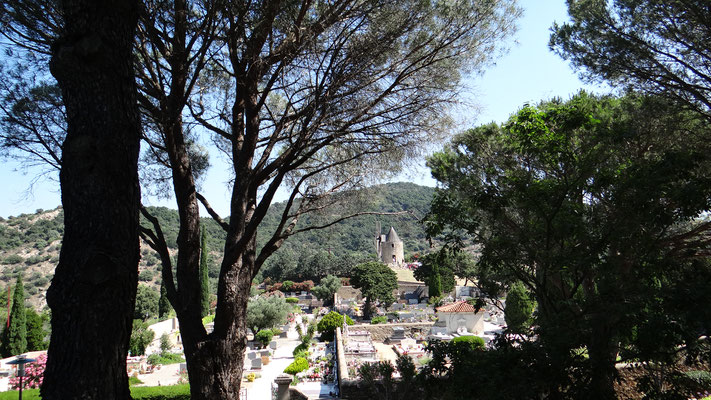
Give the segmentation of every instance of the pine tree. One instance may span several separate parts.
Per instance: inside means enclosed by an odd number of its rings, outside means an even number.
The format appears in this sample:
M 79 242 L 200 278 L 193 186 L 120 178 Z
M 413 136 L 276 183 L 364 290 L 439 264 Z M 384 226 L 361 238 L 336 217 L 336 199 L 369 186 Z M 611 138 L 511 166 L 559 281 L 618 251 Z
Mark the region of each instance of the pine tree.
M 26 351 L 27 347 L 26 330 L 26 324 L 24 290 L 22 280 L 22 276 L 18 275 L 15 288 L 10 316 L 9 327 L 6 327 L 3 333 L 2 344 L 0 347 L 0 352 L 3 357 L 9 357 L 15 355 L 21 354 Z
M 208 253 L 206 239 L 206 234 L 204 228 L 203 228 L 201 236 L 201 246 L 200 271 L 200 280 L 201 288 L 200 292 L 201 296 L 201 313 L 202 317 L 208 316 L 210 311 L 209 294 L 209 287 L 208 264 Z
M 169 314 L 172 309 L 172 307 L 167 297 L 167 291 L 165 287 L 164 283 L 161 279 L 160 296 L 158 305 L 159 309 L 159 318 L 162 319 Z

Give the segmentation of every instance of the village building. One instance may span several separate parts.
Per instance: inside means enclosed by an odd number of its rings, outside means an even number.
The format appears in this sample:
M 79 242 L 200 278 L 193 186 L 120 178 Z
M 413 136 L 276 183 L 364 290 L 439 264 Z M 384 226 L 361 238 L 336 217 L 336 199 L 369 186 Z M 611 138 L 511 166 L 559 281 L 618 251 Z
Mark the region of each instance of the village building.
M 484 318 L 485 314 L 482 310 L 477 311 L 474 306 L 466 301 L 460 301 L 436 308 L 437 321 L 432 327 L 431 334 L 435 336 L 451 336 L 482 335 L 484 332 Z

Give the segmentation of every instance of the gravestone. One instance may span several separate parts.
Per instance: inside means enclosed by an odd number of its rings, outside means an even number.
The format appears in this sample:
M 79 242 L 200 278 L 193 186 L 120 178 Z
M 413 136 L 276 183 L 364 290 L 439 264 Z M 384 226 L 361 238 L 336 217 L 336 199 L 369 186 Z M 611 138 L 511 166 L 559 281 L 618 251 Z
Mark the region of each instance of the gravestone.
M 252 360 L 251 361 L 251 369 L 261 369 L 262 367 L 262 362 L 261 358 L 256 358 Z
M 405 329 L 402 327 L 393 327 L 393 332 L 389 339 L 388 338 L 388 343 L 399 343 L 404 339 L 406 339 L 405 333 Z

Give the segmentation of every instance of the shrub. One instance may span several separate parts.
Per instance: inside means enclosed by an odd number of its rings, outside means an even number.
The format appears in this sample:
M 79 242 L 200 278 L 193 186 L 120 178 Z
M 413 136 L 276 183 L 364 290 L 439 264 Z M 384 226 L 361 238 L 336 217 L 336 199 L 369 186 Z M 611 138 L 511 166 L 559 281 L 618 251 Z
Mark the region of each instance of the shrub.
M 163 333 L 160 338 L 160 348 L 162 353 L 164 353 L 168 351 L 172 348 L 172 344 L 169 336 L 167 333 Z
M 292 304 L 297 304 L 299 300 L 298 298 L 294 297 L 289 297 L 285 299 L 286 302 Z
M 24 258 L 16 254 L 15 254 L 7 256 L 5 259 L 3 259 L 2 263 L 8 265 L 18 264 L 24 261 Z
M 304 358 L 308 359 L 310 353 L 307 349 L 309 346 L 303 343 L 296 346 L 298 347 L 294 349 L 293 356 L 296 358 Z
M 281 290 L 286 292 L 291 291 L 294 286 L 294 282 L 292 281 L 286 280 L 288 281 L 284 281 L 282 284 Z
M 154 276 L 154 272 L 146 269 L 146 270 L 141 271 L 138 276 L 138 280 L 144 282 L 148 282 L 153 280 Z
M 322 318 L 319 322 L 317 326 L 317 330 L 321 333 L 321 339 L 328 341 L 332 341 L 336 328 L 343 325 L 343 320 L 344 316 L 334 311 L 331 311 Z M 347 325 L 353 325 L 353 321 L 350 317 L 345 315 Z
M 306 358 L 299 357 L 294 360 L 290 365 L 285 368 L 284 372 L 291 375 L 295 375 L 298 373 L 308 369 L 309 365 Z
M 147 357 L 147 363 L 151 365 L 156 365 L 160 364 L 164 365 L 180 363 L 186 361 L 181 355 L 167 352 L 163 352 L 161 353 L 156 353 L 152 354 Z
M 387 317 L 385 316 L 376 316 L 371 319 L 371 324 L 383 324 L 387 323 Z
M 25 365 L 25 371 L 26 375 L 23 379 L 23 387 L 30 389 L 39 388 L 42 383 L 44 371 L 45 371 L 47 355 L 42 353 L 34 362 Z M 15 377 L 8 380 L 12 389 L 19 389 L 19 377 Z
M 486 346 L 483 338 L 476 336 L 459 336 L 452 339 L 452 343 L 468 343 L 472 349 L 485 349 Z
M 36 255 L 37 256 L 32 256 L 24 260 L 24 261 L 26 265 L 31 265 L 43 262 L 48 260 L 52 257 L 48 256 L 44 256 Z
M 255 340 L 259 341 L 264 347 L 268 346 L 271 341 L 273 337 L 273 332 L 269 329 L 263 329 L 265 330 L 260 330 L 255 336 Z

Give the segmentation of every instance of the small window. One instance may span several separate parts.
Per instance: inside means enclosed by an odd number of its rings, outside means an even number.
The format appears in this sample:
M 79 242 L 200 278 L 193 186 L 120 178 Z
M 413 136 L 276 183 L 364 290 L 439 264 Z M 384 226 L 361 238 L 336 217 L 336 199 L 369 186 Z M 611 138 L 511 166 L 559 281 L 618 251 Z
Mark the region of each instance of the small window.
M 390 245 L 393 247 L 394 249 L 394 243 Z

